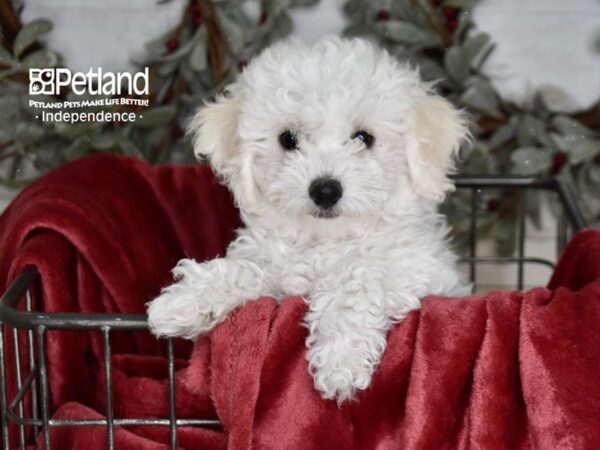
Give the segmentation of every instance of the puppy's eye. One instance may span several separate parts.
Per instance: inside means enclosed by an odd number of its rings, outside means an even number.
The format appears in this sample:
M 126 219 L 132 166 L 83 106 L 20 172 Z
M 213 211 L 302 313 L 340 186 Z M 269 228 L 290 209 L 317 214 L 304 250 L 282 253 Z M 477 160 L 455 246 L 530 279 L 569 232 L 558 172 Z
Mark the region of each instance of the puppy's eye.
M 292 151 L 298 149 L 298 138 L 296 133 L 292 131 L 288 130 L 284 130 L 279 136 L 279 141 L 282 147 L 287 151 Z
M 359 139 L 364 143 L 367 148 L 371 148 L 375 140 L 374 136 L 367 132 L 363 130 L 358 130 L 350 137 L 353 139 Z

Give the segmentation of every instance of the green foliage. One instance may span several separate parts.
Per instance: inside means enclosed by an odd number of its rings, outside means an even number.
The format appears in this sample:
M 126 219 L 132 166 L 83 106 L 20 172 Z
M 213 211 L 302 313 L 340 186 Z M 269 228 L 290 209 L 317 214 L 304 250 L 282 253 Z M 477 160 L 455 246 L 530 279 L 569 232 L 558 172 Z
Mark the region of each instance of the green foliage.
M 24 24 L 17 34 L 10 48 L 0 45 L 0 183 L 15 186 L 26 184 L 33 177 L 65 162 L 95 152 L 104 151 L 137 156 L 153 162 L 190 162 L 193 158 L 190 145 L 183 132 L 194 108 L 211 97 L 236 76 L 248 60 L 267 45 L 289 33 L 292 27 L 288 12 L 289 8 L 314 5 L 315 0 L 263 0 L 260 21 L 248 16 L 243 0 L 189 0 L 179 23 L 162 35 L 148 42 L 143 57 L 134 62 L 139 69 L 150 67 L 151 89 L 148 107 L 125 109 L 138 113 L 137 121 L 130 123 L 84 123 L 42 122 L 39 116 L 43 110 L 28 105 L 30 98 L 28 91 L 28 68 L 57 67 L 63 65 L 61 56 L 45 46 L 43 40 L 52 27 L 52 23 L 46 19 L 40 19 Z M 33 101 L 57 103 L 59 98 L 36 95 Z M 68 92 L 67 100 L 93 100 L 93 96 L 78 96 Z M 124 107 L 104 106 L 84 109 L 114 111 Z
M 263 48 L 291 32 L 290 8 L 313 6 L 317 0 L 261 0 L 261 15 L 257 20 L 248 14 L 245 0 L 189 0 L 179 24 L 146 44 L 145 57 L 135 63 L 140 68 L 149 67 L 151 75 L 150 106 L 135 109 L 139 119 L 132 123 L 63 123 L 43 122 L 35 117 L 42 112 L 29 104 L 27 72 L 29 68 L 62 66 L 62 60 L 59 54 L 44 46 L 43 37 L 53 28 L 49 20 L 41 19 L 25 24 L 18 32 L 11 46 L 0 46 L 0 184 L 17 186 L 27 183 L 32 177 L 67 161 L 96 151 L 107 151 L 144 158 L 152 162 L 186 162 L 192 159 L 191 145 L 182 135 L 193 109 L 212 96 L 233 79 L 249 60 Z M 537 176 L 561 175 L 578 193 L 585 213 L 591 224 L 600 222 L 600 133 L 571 116 L 550 111 L 539 94 L 526 107 L 514 105 L 502 98 L 480 68 L 494 48 L 491 37 L 473 27 L 471 9 L 477 0 L 345 0 L 342 6 L 350 21 L 345 35 L 370 37 L 386 47 L 394 56 L 414 62 L 425 80 L 436 82 L 439 90 L 459 107 L 465 109 L 473 120 L 473 142 L 461 150 L 460 172 L 482 174 L 513 174 Z M 498 249 L 503 255 L 513 252 L 518 202 L 512 193 L 498 193 L 483 193 L 478 201 L 479 235 L 495 234 Z M 461 192 L 449 198 L 443 207 L 451 222 L 459 245 L 467 241 L 470 198 Z M 539 222 L 539 201 L 529 201 L 527 214 L 535 223 Z M 58 98 L 38 96 L 36 101 L 57 102 Z M 68 93 L 67 100 L 94 99 Z M 111 111 L 118 107 L 105 106 L 96 108 Z
M 13 53 L 15 57 L 19 57 L 24 51 L 39 40 L 40 38 L 51 30 L 53 26 L 49 20 L 45 19 L 39 19 L 28 23 L 21 28 L 15 39 L 13 46 Z
M 471 132 L 474 141 L 461 150 L 460 173 L 481 174 L 512 174 L 544 177 L 559 175 L 569 182 L 580 198 L 586 217 L 590 223 L 600 224 L 600 133 L 598 129 L 591 129 L 572 116 L 554 113 L 548 109 L 540 95 L 534 95 L 530 105 L 518 106 L 504 100 L 481 70 L 482 64 L 495 48 L 489 34 L 478 31 L 472 22 L 471 11 L 477 0 L 346 0 L 343 7 L 351 23 L 344 33 L 354 36 L 365 36 L 375 39 L 393 54 L 411 61 L 418 67 L 423 78 L 437 83 L 438 90 L 461 108 L 465 109 L 472 120 Z M 510 193 L 484 194 L 478 203 L 479 236 L 492 235 L 496 238 L 497 251 L 505 256 L 514 250 L 519 201 Z M 458 192 L 449 198 L 443 208 L 453 226 L 459 247 L 466 248 L 469 225 L 470 197 Z M 539 224 L 539 200 L 528 202 L 527 216 L 535 223 Z

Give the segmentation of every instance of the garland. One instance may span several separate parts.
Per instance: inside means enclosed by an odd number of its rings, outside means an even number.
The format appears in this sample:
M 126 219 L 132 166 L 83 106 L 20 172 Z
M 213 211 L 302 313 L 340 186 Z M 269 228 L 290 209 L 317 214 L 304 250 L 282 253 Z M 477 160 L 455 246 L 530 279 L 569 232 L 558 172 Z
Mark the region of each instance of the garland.
M 482 65 L 495 47 L 489 35 L 476 30 L 472 21 L 472 10 L 477 0 L 347 0 L 344 7 L 351 23 L 345 31 L 346 35 L 372 37 L 399 58 L 412 61 L 419 69 L 423 78 L 430 81 L 438 80 L 438 89 L 456 105 L 467 110 L 475 122 L 471 130 L 474 138 L 472 144 L 462 149 L 459 172 L 466 174 L 504 174 L 563 177 L 578 192 L 581 206 L 589 223 L 600 225 L 600 102 L 588 110 L 570 114 L 551 112 L 538 93 L 528 106 L 520 106 L 503 99 L 481 71 Z M 514 251 L 519 198 L 523 193 L 515 191 L 503 193 L 482 193 L 479 197 L 479 233 L 496 237 L 497 251 L 506 256 Z M 457 193 L 449 198 L 443 207 L 457 235 L 459 245 L 465 246 L 468 236 L 469 224 L 467 219 L 470 206 L 470 193 Z M 533 199 L 528 204 L 527 215 L 539 226 L 540 199 Z
M 35 117 L 42 111 L 28 105 L 28 69 L 33 68 L 61 67 L 63 61 L 58 53 L 43 46 L 40 39 L 52 29 L 52 23 L 44 18 L 23 25 L 10 1 L 0 2 L 0 25 L 2 29 L 0 51 L 0 159 L 4 173 L 0 172 L 0 184 L 17 187 L 27 184 L 35 176 L 68 161 L 96 151 L 105 151 L 141 157 L 153 163 L 166 162 L 191 162 L 193 158 L 189 142 L 183 138 L 186 121 L 192 110 L 231 81 L 250 59 L 264 47 L 288 34 L 291 30 L 290 8 L 312 4 L 312 0 L 262 0 L 262 12 L 258 21 L 250 19 L 242 6 L 243 1 L 223 0 L 216 2 L 208 0 L 188 0 L 178 24 L 163 35 L 147 43 L 145 58 L 136 64 L 141 69 L 148 67 L 150 84 L 149 108 L 113 105 L 104 108 L 108 111 L 130 110 L 144 116 L 133 122 L 60 123 L 42 122 Z M 62 98 L 37 95 L 34 100 L 46 102 L 75 99 L 71 92 Z
M 144 114 L 133 123 L 42 123 L 34 117 L 40 112 L 28 106 L 28 69 L 35 67 L 59 67 L 63 62 L 59 54 L 43 46 L 41 40 L 53 25 L 42 18 L 23 25 L 10 1 L 0 3 L 2 38 L 0 49 L 0 137 L 1 185 L 16 186 L 27 184 L 31 178 L 69 160 L 97 151 L 108 151 L 141 157 L 151 162 L 189 162 L 192 158 L 188 140 L 183 139 L 183 129 L 192 109 L 232 80 L 248 61 L 263 48 L 291 31 L 290 8 L 313 5 L 317 0 L 262 0 L 260 19 L 253 21 L 243 9 L 243 0 L 188 0 L 178 25 L 146 45 L 146 58 L 137 65 L 150 68 L 150 108 L 111 106 L 106 109 L 121 111 L 125 107 Z M 578 191 L 585 216 L 592 223 L 600 223 L 600 102 L 589 110 L 571 114 L 551 112 L 539 94 L 525 107 L 503 100 L 480 69 L 493 48 L 490 36 L 474 29 L 471 11 L 477 0 L 345 0 L 344 9 L 351 22 L 345 35 L 373 37 L 396 56 L 414 62 L 425 80 L 438 80 L 438 90 L 458 106 L 466 109 L 474 120 L 472 145 L 461 150 L 460 173 L 562 176 Z M 514 249 L 519 192 L 485 193 L 479 196 L 479 232 L 483 235 L 495 235 L 499 254 L 511 254 Z M 465 218 L 470 207 L 470 198 L 461 192 L 449 197 L 443 208 L 452 223 L 459 246 L 467 242 L 469 226 Z M 527 213 L 535 223 L 539 223 L 539 202 L 529 201 Z M 60 101 L 50 97 L 43 101 Z

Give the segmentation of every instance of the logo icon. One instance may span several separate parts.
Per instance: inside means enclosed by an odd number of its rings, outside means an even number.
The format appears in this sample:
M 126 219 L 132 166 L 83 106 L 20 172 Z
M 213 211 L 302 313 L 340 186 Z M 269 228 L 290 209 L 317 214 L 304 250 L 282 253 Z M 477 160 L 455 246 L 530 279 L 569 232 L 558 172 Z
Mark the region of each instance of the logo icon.
M 29 95 L 55 95 L 55 71 L 52 69 L 29 69 Z

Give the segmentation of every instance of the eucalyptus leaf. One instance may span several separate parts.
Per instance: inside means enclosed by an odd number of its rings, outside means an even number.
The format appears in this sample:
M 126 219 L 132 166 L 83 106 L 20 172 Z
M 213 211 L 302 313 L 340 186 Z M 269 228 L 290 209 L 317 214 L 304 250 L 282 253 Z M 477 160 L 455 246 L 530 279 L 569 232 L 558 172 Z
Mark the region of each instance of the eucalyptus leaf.
M 546 149 L 534 147 L 520 147 L 511 154 L 511 158 L 512 166 L 510 171 L 512 174 L 523 175 L 535 175 L 547 172 L 550 168 L 552 164 L 551 152 Z
M 412 23 L 420 28 L 429 28 L 427 21 L 424 15 L 420 10 L 421 9 L 415 7 L 414 0 L 396 0 L 392 2 L 392 6 L 393 16 L 405 21 Z
M 471 19 L 471 15 L 469 11 L 465 10 L 459 14 L 458 19 L 458 24 L 457 28 L 453 32 L 453 43 L 456 45 L 460 45 L 461 41 L 461 37 L 467 33 L 469 29 L 473 27 L 473 22 Z
M 467 52 L 462 48 L 458 46 L 454 46 L 446 50 L 444 57 L 444 62 L 446 69 L 453 80 L 461 84 L 469 75 L 470 70 L 469 67 L 469 61 Z
M 0 47 L 0 63 L 5 64 L 11 66 L 15 64 L 16 60 L 10 52 L 5 49 L 1 44 Z
M 291 5 L 291 6 L 298 7 L 308 7 L 313 6 L 318 3 L 319 0 L 292 0 Z
M 570 139 L 560 134 L 556 133 L 549 133 L 550 140 L 553 144 L 553 147 L 562 152 L 568 152 L 574 140 L 572 136 Z
M 595 155 L 600 154 L 600 140 L 594 140 L 586 138 L 578 138 L 573 144 L 568 151 L 569 157 L 569 161 L 571 165 L 576 165 L 582 162 L 595 157 Z
M 109 131 L 105 131 L 96 135 L 91 138 L 90 143 L 91 147 L 97 150 L 109 150 L 115 147 L 116 141 L 116 137 L 114 132 Z
M 521 118 L 518 127 L 517 139 L 519 144 L 524 146 L 536 143 L 543 144 L 545 143 L 547 138 L 546 129 L 544 122 L 537 118 L 528 114 L 524 114 Z
M 476 80 L 466 89 L 460 97 L 461 103 L 477 111 L 496 118 L 501 118 L 502 114 L 499 109 L 499 103 L 497 95 L 491 86 L 483 80 Z
M 504 217 L 497 223 L 496 244 L 496 250 L 499 256 L 510 256 L 514 253 L 516 246 L 517 230 L 515 218 L 514 216 L 507 216 L 509 217 Z
M 426 44 L 434 44 L 438 42 L 438 38 L 431 32 L 406 21 L 391 20 L 379 23 L 377 26 L 380 30 L 381 34 L 391 41 L 408 45 L 425 43 Z
M 190 66 L 188 61 L 185 61 L 184 63 L 180 65 L 179 70 L 179 76 L 185 80 L 188 85 L 192 84 L 201 73 L 199 73 L 193 70 Z
M 66 160 L 72 160 L 88 154 L 91 148 L 89 139 L 83 137 L 75 140 L 65 149 L 64 154 Z
M 169 75 L 173 73 L 178 69 L 179 65 L 179 61 L 171 61 L 163 63 L 159 66 L 159 74 L 164 77 Z
M 58 122 L 54 124 L 54 129 L 57 135 L 65 138 L 69 140 L 74 140 L 79 138 L 89 133 L 98 128 L 100 124 L 85 122 L 76 123 L 62 122 Z
M 118 140 L 119 140 L 130 137 L 134 129 L 134 125 L 130 122 L 125 124 L 117 130 L 118 136 Z
M 17 124 L 14 128 L 14 132 L 13 136 L 14 140 L 22 144 L 27 145 L 33 144 L 38 142 L 44 136 L 44 131 L 42 127 L 38 123 L 22 121 Z
M 265 10 L 267 13 L 268 17 L 273 18 L 278 16 L 284 14 L 286 9 L 290 4 L 292 0 L 271 0 L 264 3 L 267 7 Z
M 20 118 L 18 113 L 20 108 L 20 104 L 19 99 L 13 96 L 7 96 L 1 97 L 0 95 L 0 125 L 6 126 L 9 121 Z
M 477 0 L 445 0 L 443 5 L 457 8 L 464 9 L 468 9 L 472 8 Z
M 574 192 L 576 192 L 577 184 L 576 180 L 575 180 L 573 171 L 569 167 L 565 167 L 566 170 L 561 170 L 556 176 L 557 178 L 563 182 Z
M 355 37 L 363 36 L 369 33 L 370 29 L 366 26 L 362 24 L 357 24 L 359 25 L 353 25 L 349 26 L 344 29 L 342 34 L 345 36 L 350 38 Z
M 173 81 L 171 77 L 166 77 L 161 80 L 159 87 L 156 90 L 156 94 L 155 96 L 157 103 L 161 104 L 165 102 L 165 98 L 168 92 L 169 92 Z
M 535 93 L 532 101 L 531 110 L 535 115 L 545 120 L 549 117 L 550 111 L 541 93 Z
M 485 33 L 477 33 L 467 38 L 462 47 L 466 55 L 468 61 L 471 67 L 478 67 L 481 65 L 481 61 L 479 61 L 481 55 L 489 51 L 491 46 L 490 41 L 491 40 L 489 34 Z
M 189 63 L 191 68 L 196 71 L 200 72 L 206 69 L 208 64 L 207 59 L 207 50 L 203 41 L 198 41 L 190 54 Z
M 131 156 L 135 156 L 142 157 L 142 152 L 132 140 L 124 138 L 118 139 L 118 145 L 123 154 Z
M 491 149 L 494 149 L 504 144 L 514 137 L 516 133 L 516 127 L 514 123 L 510 121 L 496 129 L 490 138 L 488 144 Z
M 290 34 L 293 28 L 293 24 L 292 20 L 290 16 L 286 11 L 282 13 L 277 15 L 274 20 L 272 29 L 273 33 L 273 39 L 269 39 L 268 42 L 270 43 L 283 36 L 286 36 Z
M 16 56 L 20 56 L 24 51 L 37 41 L 38 41 L 40 37 L 49 32 L 53 27 L 52 23 L 47 19 L 38 19 L 25 24 L 19 31 L 15 39 L 13 47 L 13 51 Z
M 600 164 L 593 164 L 590 169 L 589 172 L 589 176 L 591 181 L 595 184 L 599 186 L 600 186 Z
M 245 46 L 246 32 L 246 28 L 241 26 L 233 19 L 226 16 L 222 16 L 221 23 L 228 42 L 233 53 L 236 54 L 243 51 Z M 203 43 L 204 47 L 208 47 L 208 32 L 206 27 L 200 27 L 199 32 L 198 41 Z
M 146 128 L 152 128 L 168 124 L 175 116 L 177 112 L 177 106 L 173 104 L 161 106 L 144 111 L 133 124 L 137 127 Z
M 426 58 L 416 59 L 416 66 L 421 74 L 422 78 L 428 81 L 433 81 L 442 80 L 446 77 L 446 73 L 444 69 L 441 65 L 430 59 Z
M 57 65 L 59 61 L 59 57 L 55 52 L 45 49 L 39 50 L 26 56 L 21 62 L 21 66 L 26 69 L 33 68 L 42 68 L 53 67 Z
M 9 179 L 14 181 L 21 173 L 21 168 L 23 160 L 23 156 L 22 154 L 18 154 L 12 159 L 11 164 L 9 169 L 9 173 L 8 175 Z
M 362 20 L 364 17 L 366 8 L 364 0 L 346 0 L 343 5 L 343 9 L 345 14 L 356 20 Z
M 552 125 L 561 133 L 565 135 L 594 136 L 596 133 L 592 130 L 574 119 L 564 115 L 557 115 L 551 119 Z
M 51 169 L 55 167 L 61 163 L 65 161 L 65 156 L 59 152 L 56 146 L 48 145 L 44 145 L 44 152 L 39 152 L 35 153 L 34 157 L 33 162 L 34 167 L 39 171 L 43 171 Z M 62 145 L 60 149 L 61 153 L 64 149 Z
M 162 63 L 175 61 L 180 59 L 189 53 L 198 40 L 199 30 L 193 37 L 186 41 L 182 44 L 174 51 L 172 53 L 168 53 L 159 57 L 157 61 Z

